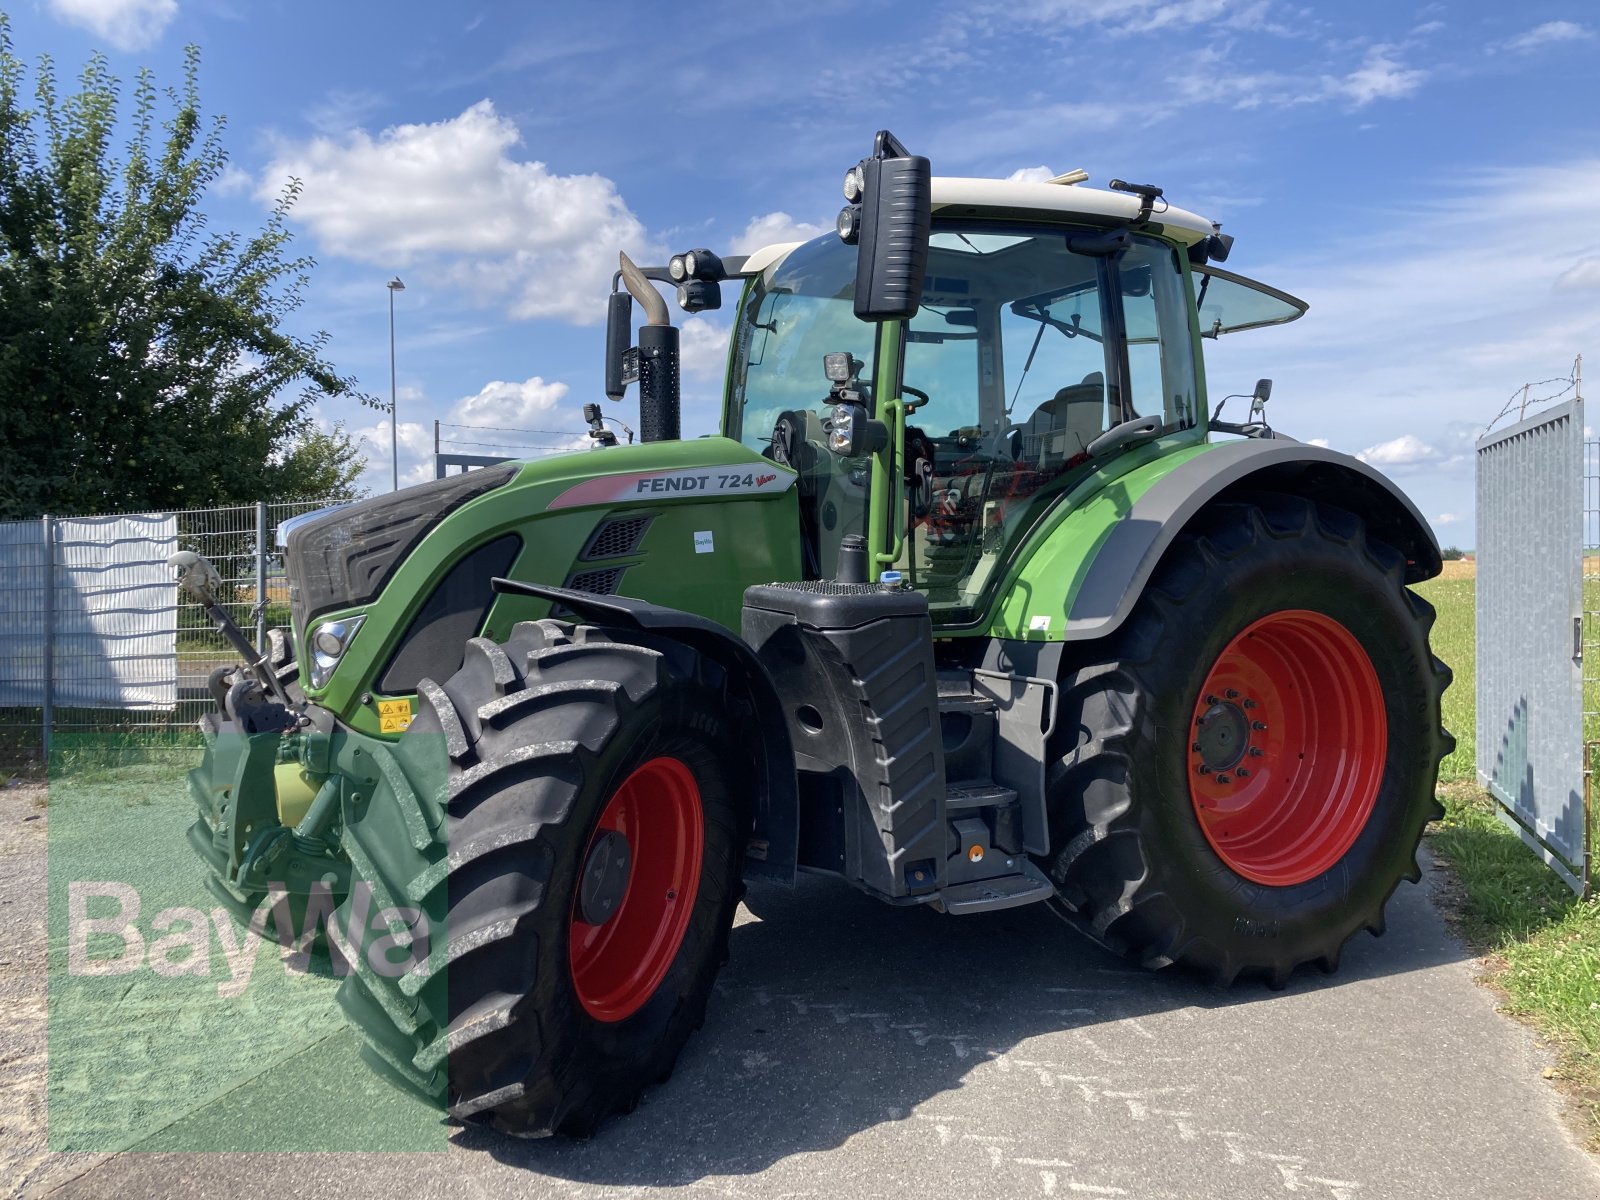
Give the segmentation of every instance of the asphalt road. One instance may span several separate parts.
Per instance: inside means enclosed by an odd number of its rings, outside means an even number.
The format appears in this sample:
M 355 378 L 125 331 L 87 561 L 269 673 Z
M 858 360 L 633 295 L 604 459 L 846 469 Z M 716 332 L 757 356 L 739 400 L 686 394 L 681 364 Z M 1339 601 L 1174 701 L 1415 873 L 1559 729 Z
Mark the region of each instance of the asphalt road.
M 0 805 L 0 959 L 6 1053 L 0 1057 L 0 1146 L 11 1166 L 0 1185 L 53 1196 L 579 1197 L 596 1200 L 673 1190 L 724 1197 L 922 1197 L 1339 1198 L 1600 1197 L 1600 1171 L 1567 1134 L 1531 1033 L 1495 1012 L 1491 995 L 1473 982 L 1477 966 L 1448 932 L 1425 889 L 1403 884 L 1391 907 L 1388 936 L 1354 942 L 1337 977 L 1302 972 L 1281 994 L 1251 984 L 1220 992 L 1181 974 L 1131 970 L 1072 934 L 1041 907 L 962 919 L 888 908 L 824 879 L 793 889 L 753 888 L 706 1026 L 692 1041 L 672 1079 L 590 1141 L 520 1142 L 479 1130 L 452 1130 L 447 1153 L 45 1155 L 42 1150 L 42 854 L 17 823 L 26 806 Z

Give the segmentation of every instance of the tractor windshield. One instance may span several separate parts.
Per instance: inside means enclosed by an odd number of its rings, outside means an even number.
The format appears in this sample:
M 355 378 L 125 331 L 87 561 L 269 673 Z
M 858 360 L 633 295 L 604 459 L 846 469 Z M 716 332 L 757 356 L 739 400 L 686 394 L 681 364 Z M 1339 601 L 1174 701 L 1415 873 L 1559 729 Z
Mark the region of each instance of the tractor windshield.
M 827 579 L 835 574 L 839 539 L 848 533 L 864 533 L 871 460 L 839 458 L 828 452 L 822 423 L 830 386 L 823 373 L 823 355 L 847 350 L 864 364 L 863 379 L 873 377 L 875 327 L 855 318 L 853 304 L 857 251 L 830 234 L 799 247 L 755 280 L 745 294 L 735 331 L 725 432 L 752 448 L 768 454 L 775 427 L 785 415 L 799 436 L 791 463 L 799 472 L 799 493 L 807 574 Z
M 744 299 L 735 337 L 729 436 L 755 449 L 766 450 L 777 419 L 786 412 L 819 410 L 828 403 L 829 385 L 822 371 L 823 355 L 846 350 L 865 363 L 872 362 L 874 327 L 855 318 L 852 304 L 857 252 L 834 236 L 826 236 L 801 246 L 756 280 Z

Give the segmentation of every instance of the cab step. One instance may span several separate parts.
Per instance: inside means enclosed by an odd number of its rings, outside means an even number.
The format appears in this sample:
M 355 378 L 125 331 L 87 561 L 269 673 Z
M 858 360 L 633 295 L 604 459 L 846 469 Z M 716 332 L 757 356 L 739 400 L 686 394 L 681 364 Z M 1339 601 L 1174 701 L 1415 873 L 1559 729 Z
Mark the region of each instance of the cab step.
M 1018 873 L 948 886 L 938 892 L 938 903 L 947 914 L 960 915 L 1019 907 L 1048 899 L 1054 892 L 1054 888 L 1046 876 L 1027 858 L 1017 858 Z
M 950 813 L 990 807 L 997 809 L 1008 808 L 1017 802 L 1016 790 L 988 781 L 967 780 L 948 784 L 946 810 Z

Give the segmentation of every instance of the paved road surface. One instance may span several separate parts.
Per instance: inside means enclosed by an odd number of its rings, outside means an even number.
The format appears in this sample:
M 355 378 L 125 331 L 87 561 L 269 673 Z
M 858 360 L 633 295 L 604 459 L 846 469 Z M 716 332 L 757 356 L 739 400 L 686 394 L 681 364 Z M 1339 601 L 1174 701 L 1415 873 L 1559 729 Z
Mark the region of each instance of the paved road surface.
M 1071 934 L 1042 908 L 964 919 L 888 908 L 820 879 L 792 891 L 753 889 L 707 1027 L 693 1040 L 672 1080 L 590 1142 L 519 1142 L 476 1130 L 454 1131 L 448 1154 L 233 1155 L 128 1153 L 112 1156 L 20 1156 L 28 1194 L 61 1196 L 572 1197 L 595 1200 L 673 1190 L 706 1197 L 1086 1197 L 1347 1200 L 1600 1196 L 1600 1172 L 1565 1132 L 1530 1033 L 1499 1015 L 1422 888 L 1403 886 L 1392 907 L 1388 937 L 1354 942 L 1338 977 L 1300 974 L 1282 994 L 1247 985 L 1221 993 L 1182 975 L 1132 971 Z M 42 1005 L 35 971 L 42 954 L 42 866 L 13 848 L 0 862 L 0 959 L 11 1049 L 0 1063 L 0 1092 L 11 1112 L 37 1072 Z M 24 1117 L 4 1121 L 13 1162 L 40 1134 Z M 0 814 L 9 831 L 21 808 Z

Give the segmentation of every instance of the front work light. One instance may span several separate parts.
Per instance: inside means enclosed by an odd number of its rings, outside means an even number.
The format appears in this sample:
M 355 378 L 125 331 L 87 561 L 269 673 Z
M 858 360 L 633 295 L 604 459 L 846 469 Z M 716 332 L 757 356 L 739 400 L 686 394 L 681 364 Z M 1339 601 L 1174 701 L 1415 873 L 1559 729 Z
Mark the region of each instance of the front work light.
M 311 646 L 310 681 L 313 687 L 320 688 L 325 685 L 365 619 L 364 615 L 345 619 L 327 621 L 316 627 L 309 640 Z
M 841 240 L 847 244 L 855 244 L 859 240 L 861 223 L 861 209 L 859 205 L 851 204 L 841 209 L 836 220 L 836 231 Z

